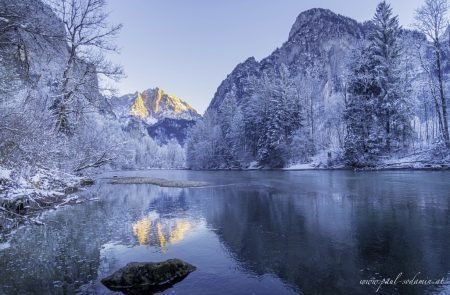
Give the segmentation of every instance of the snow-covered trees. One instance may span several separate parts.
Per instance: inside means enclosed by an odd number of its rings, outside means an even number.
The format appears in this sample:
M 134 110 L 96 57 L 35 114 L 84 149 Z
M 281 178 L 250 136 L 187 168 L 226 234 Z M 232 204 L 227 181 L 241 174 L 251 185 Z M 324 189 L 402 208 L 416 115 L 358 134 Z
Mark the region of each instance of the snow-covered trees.
M 105 59 L 104 52 L 109 51 L 117 51 L 116 46 L 110 41 L 121 30 L 121 25 L 108 25 L 108 14 L 104 12 L 106 0 L 57 0 L 48 2 L 64 24 L 66 33 L 64 40 L 68 46 L 68 56 L 63 73 L 58 82 L 60 93 L 56 98 L 52 107 L 54 111 L 56 131 L 69 135 L 72 131 L 71 121 L 78 121 L 87 110 L 88 105 L 98 103 L 98 95 L 91 90 L 97 83 L 99 74 L 114 79 L 121 77 L 122 71 L 120 67 L 113 65 Z
M 377 98 L 381 91 L 379 86 L 376 81 L 375 67 L 370 50 L 362 49 L 359 56 L 356 52 L 355 57 L 350 74 L 348 86 L 348 91 L 349 95 L 344 116 L 347 126 L 347 134 L 345 140 L 345 157 L 349 164 L 355 166 L 372 164 L 380 153 L 380 147 L 383 139 L 380 133 L 380 128 L 379 119 L 376 115 Z
M 447 0 L 425 0 L 424 5 L 417 11 L 416 18 L 416 27 L 421 32 L 430 40 L 433 51 L 433 57 L 430 63 L 426 61 L 422 61 L 422 66 L 427 73 L 430 79 L 429 87 L 432 94 L 437 115 L 441 137 L 447 148 L 450 148 L 450 139 L 448 123 L 447 98 L 445 93 L 444 76 L 444 61 L 443 57 L 444 47 L 448 47 L 448 44 L 444 45 L 444 34 L 448 27 L 447 13 L 449 8 Z
M 356 55 L 350 75 L 348 88 L 349 98 L 345 115 L 347 123 L 347 133 L 345 146 L 347 161 L 352 165 L 365 165 L 376 164 L 380 155 L 388 155 L 405 147 L 407 139 L 411 137 L 411 120 L 408 87 L 404 86 L 405 81 L 401 76 L 400 65 L 402 50 L 399 40 L 400 30 L 397 16 L 393 16 L 390 6 L 384 1 L 378 5 L 373 21 L 373 27 L 367 47 L 362 49 L 360 56 Z
M 329 12 L 317 10 L 302 14 L 288 41 L 270 56 L 257 63 L 253 58 L 238 66 L 220 86 L 208 111 L 207 118 L 190 131 L 203 143 L 198 144 L 192 137 L 188 150 L 188 166 L 214 168 L 245 167 L 256 164 L 261 167 L 281 167 L 302 162 L 315 161 L 323 155 L 327 155 L 331 163 L 345 163 L 350 166 L 370 166 L 382 164 L 388 158 L 402 157 L 436 147 L 441 148 L 439 142 L 449 146 L 447 105 L 448 100 L 446 96 L 450 47 L 446 36 L 448 7 L 446 0 L 425 0 L 425 4 L 417 12 L 417 31 L 401 28 L 398 20 L 387 1 L 379 3 L 372 21 L 361 24 L 356 24 L 337 16 L 335 21 L 327 26 L 347 24 L 332 36 L 318 37 L 321 32 L 317 30 L 312 36 L 308 21 L 319 20 L 316 25 L 321 26 L 329 20 Z M 195 152 L 191 152 L 191 146 L 195 146 Z
M 247 167 L 255 163 L 261 167 L 279 167 L 309 161 L 317 154 L 345 155 L 348 164 L 355 166 L 374 165 L 385 157 L 415 152 L 415 146 L 426 140 L 429 149 L 438 141 L 450 147 L 447 112 L 449 48 L 447 36 L 447 0 L 427 0 L 417 15 L 417 27 L 420 32 L 402 29 L 388 4 L 381 1 L 372 21 L 362 24 L 325 10 L 315 9 L 300 17 L 288 41 L 267 58 L 259 62 L 252 58 L 237 67 L 218 90 L 216 97 L 206 115 L 189 132 L 186 155 L 189 166 L 195 168 L 234 168 Z M 110 42 L 121 26 L 109 26 L 104 10 L 105 0 L 45 0 L 52 4 L 53 11 L 39 0 L 0 1 L 0 164 L 43 165 L 78 172 L 116 160 L 128 167 L 181 167 L 185 157 L 183 148 L 173 141 L 166 145 L 156 143 L 142 126 L 131 132 L 115 121 L 106 99 L 102 96 L 98 80 L 100 76 L 119 77 L 122 71 L 104 60 L 103 52 L 116 50 Z M 361 44 L 354 56 L 349 56 Z
M 216 123 L 215 118 L 216 114 L 208 114 L 196 123 L 189 131 L 186 144 L 187 152 L 186 156 L 187 164 L 190 168 L 198 169 L 215 168 L 221 168 L 222 156 L 220 153 L 219 142 L 222 138 L 220 128 Z
M 184 150 L 178 143 L 172 142 L 162 146 L 150 138 L 146 129 L 138 128 L 135 134 L 126 130 L 110 111 L 109 103 L 101 93 L 98 78 L 102 76 L 117 77 L 121 72 L 119 68 L 108 63 L 101 53 L 105 50 L 116 50 L 111 38 L 119 31 L 120 26 L 108 26 L 107 14 L 103 11 L 105 0 L 77 0 L 51 1 L 51 8 L 39 0 L 5 1 L 0 0 L 0 165 L 19 171 L 26 166 L 32 169 L 39 167 L 80 174 L 89 169 L 112 165 L 117 168 L 184 167 L 185 159 Z
M 302 120 L 302 110 L 294 83 L 286 66 L 282 65 L 277 73 L 272 77 L 266 74 L 259 80 L 254 79 L 254 95 L 241 105 L 238 104 L 233 94 L 229 92 L 217 113 L 213 112 L 208 113 L 204 119 L 191 129 L 187 146 L 187 153 L 188 166 L 195 168 L 223 168 L 248 166 L 251 161 L 257 161 L 260 166 L 267 167 L 283 167 L 289 162 L 291 153 L 291 144 L 293 140 L 293 134 L 300 128 Z
M 184 168 L 186 160 L 185 157 L 185 149 L 175 141 L 170 141 L 169 143 L 161 145 L 149 136 L 143 136 L 139 138 L 135 137 L 130 137 L 125 134 L 122 134 L 126 142 L 122 145 L 118 154 L 119 158 L 113 162 L 114 167 L 120 169 L 124 168 L 133 169 L 163 168 L 167 169 L 174 168 Z
M 230 94 L 225 99 L 225 103 L 222 104 L 217 115 L 218 119 L 218 123 L 220 131 L 216 133 L 222 137 L 218 141 L 218 155 L 220 155 L 222 164 L 228 167 L 239 167 L 242 159 L 241 158 L 245 154 L 244 135 L 243 115 L 234 96 Z
M 297 97 L 293 81 L 289 76 L 289 69 L 282 63 L 277 77 L 271 80 L 264 78 L 260 97 L 265 103 L 260 115 L 264 117 L 261 127 L 262 133 L 258 140 L 258 146 L 257 159 L 259 164 L 263 166 L 274 167 L 283 167 L 288 161 L 286 151 L 288 145 L 292 139 L 292 135 L 301 125 L 301 111 L 300 102 Z
M 58 44 L 52 42 L 50 36 L 60 36 L 55 28 L 50 23 L 41 20 L 48 10 L 44 10 L 39 14 L 30 14 L 32 9 L 27 1 L 0 1 L 0 145 L 0 164 L 5 164 L 11 166 L 24 162 L 31 163 L 39 159 L 47 151 L 50 155 L 54 150 L 45 140 L 48 133 L 46 129 L 45 95 L 39 95 L 45 92 L 47 76 L 42 77 L 36 74 L 37 69 L 41 66 L 40 62 L 46 54 L 50 54 L 59 49 Z M 52 62 L 46 62 L 48 67 L 54 66 Z M 32 54 L 34 59 L 29 59 Z
M 407 137 L 410 136 L 410 103 L 402 83 L 402 78 L 400 74 L 400 65 L 402 50 L 399 37 L 400 33 L 400 28 L 397 16 L 393 16 L 391 7 L 384 1 L 378 5 L 373 21 L 374 27 L 369 46 L 373 59 L 375 59 L 374 69 L 376 76 L 376 80 L 380 88 L 380 92 L 378 95 L 378 103 L 376 111 L 380 121 L 384 124 L 385 140 L 383 148 L 385 152 L 389 153 L 398 149 L 405 143 Z

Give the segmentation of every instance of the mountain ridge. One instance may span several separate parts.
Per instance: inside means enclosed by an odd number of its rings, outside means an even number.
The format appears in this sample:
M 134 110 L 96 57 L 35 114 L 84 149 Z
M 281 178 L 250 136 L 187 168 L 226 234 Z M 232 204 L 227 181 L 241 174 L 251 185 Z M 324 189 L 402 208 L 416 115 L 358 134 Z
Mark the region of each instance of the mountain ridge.
M 370 46 L 376 25 L 372 20 L 360 22 L 327 9 L 315 8 L 300 13 L 291 27 L 288 39 L 268 56 L 258 61 L 252 56 L 236 66 L 219 85 L 205 113 L 205 119 L 193 130 L 187 143 L 188 167 L 200 168 L 251 167 L 256 160 L 260 166 L 280 167 L 301 163 L 317 162 L 319 166 L 341 161 L 347 138 L 347 126 L 346 111 L 351 94 L 348 87 L 352 79 L 352 69 L 359 60 L 364 49 Z M 409 93 L 408 102 L 416 108 L 411 115 L 412 125 L 421 140 L 429 137 L 429 126 L 434 126 L 432 117 L 418 107 L 427 104 L 427 110 L 433 107 L 424 98 L 423 83 L 429 79 L 421 66 L 424 59 L 433 59 L 431 47 L 424 34 L 419 31 L 398 27 L 398 43 L 402 49 L 401 56 L 398 60 L 398 70 L 408 82 L 404 90 Z M 209 153 L 204 157 L 203 149 L 210 149 Z M 208 146 L 209 140 L 217 144 L 212 147 Z M 234 141 L 234 146 L 229 148 L 229 140 Z M 217 130 L 217 133 L 207 133 L 207 130 Z M 444 72 L 449 71 L 445 63 Z M 221 158 L 209 156 L 219 154 Z M 292 121 L 287 123 L 288 115 Z M 287 124 L 294 124 L 292 128 Z
M 195 109 L 188 103 L 175 95 L 169 94 L 159 87 L 151 88 L 142 91 L 137 91 L 132 94 L 126 94 L 119 97 L 115 97 L 110 100 L 113 111 L 118 118 L 134 117 L 143 121 L 147 124 L 151 125 L 166 118 L 174 119 L 195 120 L 201 117 Z
M 237 65 L 233 70 L 222 82 L 217 89 L 207 109 L 206 113 L 217 110 L 228 92 L 236 95 L 236 99 L 240 104 L 242 98 L 252 96 L 252 79 L 260 79 L 264 72 L 270 76 L 276 75 L 281 64 L 285 64 L 289 69 L 291 76 L 308 75 L 314 74 L 323 80 L 331 80 L 337 69 L 330 69 L 331 59 L 335 59 L 335 67 L 342 68 L 355 44 L 366 38 L 367 24 L 336 13 L 328 9 L 314 8 L 302 12 L 298 15 L 290 30 L 288 40 L 266 57 L 258 61 L 253 57 L 248 58 L 243 62 Z
M 159 87 L 155 87 L 142 91 L 137 91 L 132 94 L 127 94 L 120 97 L 112 98 L 110 102 L 115 115 L 121 123 L 124 129 L 129 131 L 143 128 L 148 135 L 162 144 L 166 144 L 173 140 L 183 145 L 187 135 L 187 131 L 201 116 L 191 105 L 177 96 L 167 93 Z

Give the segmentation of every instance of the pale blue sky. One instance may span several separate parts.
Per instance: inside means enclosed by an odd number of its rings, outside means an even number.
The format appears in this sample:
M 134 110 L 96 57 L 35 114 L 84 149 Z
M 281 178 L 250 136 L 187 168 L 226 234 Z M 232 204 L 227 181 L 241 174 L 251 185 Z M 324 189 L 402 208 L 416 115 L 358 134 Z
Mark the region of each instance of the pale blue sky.
M 115 23 L 122 23 L 124 27 L 117 41 L 121 51 L 121 55 L 113 57 L 113 61 L 120 63 L 128 76 L 117 85 L 121 95 L 159 86 L 169 93 L 174 94 L 187 101 L 201 113 L 206 109 L 220 83 L 233 69 L 237 64 L 252 56 L 259 60 L 265 57 L 287 40 L 289 30 L 300 12 L 315 7 L 328 8 L 338 13 L 361 21 L 370 19 L 374 13 L 378 0 L 261 0 L 108 0 L 108 8 L 111 12 L 111 20 Z M 401 24 L 406 27 L 413 23 L 415 10 L 422 4 L 424 0 L 390 0 L 395 13 L 399 15 Z

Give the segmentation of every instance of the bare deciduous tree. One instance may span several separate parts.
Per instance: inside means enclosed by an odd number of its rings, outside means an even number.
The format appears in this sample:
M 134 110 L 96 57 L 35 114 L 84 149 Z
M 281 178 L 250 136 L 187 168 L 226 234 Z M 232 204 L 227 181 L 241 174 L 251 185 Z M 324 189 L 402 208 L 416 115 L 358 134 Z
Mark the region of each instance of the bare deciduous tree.
M 56 131 L 67 134 L 71 134 L 71 127 L 69 123 L 69 114 L 79 115 L 83 110 L 84 103 L 80 103 L 80 99 L 86 102 L 92 103 L 92 98 L 88 97 L 89 93 L 84 93 L 83 88 L 91 83 L 94 78 L 96 82 L 99 75 L 116 80 L 122 77 L 123 73 L 121 67 L 112 64 L 105 57 L 105 52 L 117 52 L 117 47 L 111 42 L 120 30 L 123 25 L 109 25 L 107 21 L 109 14 L 105 12 L 106 0 L 50 0 L 49 4 L 60 18 L 65 26 L 66 34 L 65 38 L 68 45 L 69 52 L 67 62 L 60 83 L 60 95 L 56 100 L 53 107 L 56 121 Z
M 416 17 L 416 26 L 418 30 L 425 34 L 432 43 L 434 54 L 433 69 L 432 73 L 437 80 L 437 92 L 439 100 L 436 100 L 436 111 L 438 115 L 442 137 L 447 147 L 450 148 L 450 140 L 448 123 L 447 100 L 444 90 L 445 90 L 443 72 L 442 49 L 442 39 L 448 25 L 447 15 L 449 7 L 447 0 L 426 0 L 423 6 L 417 10 Z

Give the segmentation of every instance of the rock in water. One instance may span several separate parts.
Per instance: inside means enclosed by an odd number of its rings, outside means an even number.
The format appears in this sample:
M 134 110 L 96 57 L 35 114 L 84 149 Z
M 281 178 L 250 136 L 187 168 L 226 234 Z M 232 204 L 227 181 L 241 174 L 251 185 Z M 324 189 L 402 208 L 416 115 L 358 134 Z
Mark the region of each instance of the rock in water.
M 126 294 L 140 294 L 144 293 L 149 294 L 162 291 L 170 287 L 174 284 L 182 280 L 190 273 L 196 270 L 196 267 L 179 259 L 170 259 L 165 261 L 156 263 L 134 262 L 129 263 L 124 267 L 120 269 L 111 275 L 101 280 L 102 283 L 111 290 L 116 291 L 120 291 Z

